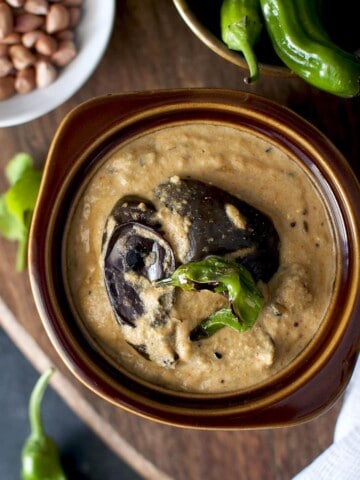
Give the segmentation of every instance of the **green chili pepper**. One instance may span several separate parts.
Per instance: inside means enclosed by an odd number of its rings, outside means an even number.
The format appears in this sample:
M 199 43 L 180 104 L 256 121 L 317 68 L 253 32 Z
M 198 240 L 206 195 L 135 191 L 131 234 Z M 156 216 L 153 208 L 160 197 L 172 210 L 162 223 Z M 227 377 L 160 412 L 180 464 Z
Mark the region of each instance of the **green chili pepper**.
M 321 9 L 320 8 L 320 0 L 306 0 L 308 1 L 297 2 L 298 13 L 300 22 L 303 27 L 307 32 L 310 38 L 317 42 L 337 48 L 331 40 L 329 35 L 322 22 L 320 18 Z
M 67 480 L 61 466 L 57 447 L 54 441 L 45 433 L 42 422 L 40 409 L 42 398 L 54 370 L 50 367 L 38 380 L 31 394 L 29 404 L 29 417 L 31 429 L 31 433 L 24 446 L 22 452 L 22 470 L 21 472 L 23 480 Z
M 244 81 L 251 82 L 255 82 L 259 75 L 259 69 L 258 64 L 254 50 L 254 46 L 260 36 L 262 28 L 261 13 L 259 0 L 224 0 L 221 6 L 220 14 L 221 26 L 221 35 L 224 42 L 230 49 L 242 52 L 250 70 L 250 77 Z
M 241 265 L 235 262 L 228 261 L 220 257 L 214 256 L 209 256 L 200 261 L 190 262 L 182 265 L 168 278 L 158 281 L 156 285 L 170 285 L 178 287 L 184 290 L 191 290 L 196 288 L 196 284 L 205 284 L 213 288 L 215 292 L 225 294 L 228 298 L 230 303 L 230 307 L 219 310 L 206 319 L 202 321 L 190 335 L 192 340 L 210 336 L 224 326 L 228 326 L 238 331 L 243 332 L 251 328 L 257 319 L 263 305 L 263 298 L 261 292 L 256 285 L 249 271 Z
M 197 341 L 203 339 L 208 338 L 214 334 L 219 330 L 226 326 L 231 328 L 239 332 L 244 332 L 249 329 L 253 325 L 247 325 L 239 321 L 239 319 L 233 312 L 230 307 L 225 307 L 215 312 L 207 318 L 199 323 L 190 333 L 190 339 L 193 341 Z
M 300 77 L 315 87 L 341 97 L 352 97 L 360 94 L 360 63 L 355 55 L 345 51 L 332 42 L 321 25 L 316 7 L 315 0 L 294 0 L 290 2 L 286 0 L 260 0 L 262 10 L 267 30 L 270 36 L 274 49 L 283 62 Z

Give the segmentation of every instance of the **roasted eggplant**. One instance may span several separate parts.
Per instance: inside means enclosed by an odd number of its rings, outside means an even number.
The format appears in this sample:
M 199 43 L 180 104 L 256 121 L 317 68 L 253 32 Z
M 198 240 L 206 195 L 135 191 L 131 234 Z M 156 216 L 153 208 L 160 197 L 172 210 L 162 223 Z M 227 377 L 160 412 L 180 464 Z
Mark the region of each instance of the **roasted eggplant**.
M 103 236 L 104 279 L 107 292 L 118 323 L 130 327 L 139 327 L 138 331 L 144 332 L 144 338 L 136 338 L 136 343 L 128 329 L 125 336 L 129 344 L 147 359 L 168 366 L 173 365 L 178 357 L 173 344 L 172 329 L 167 328 L 176 289 L 172 286 L 160 287 L 154 283 L 169 276 L 175 271 L 177 265 L 172 247 L 165 237 L 160 219 L 164 217 L 160 214 L 166 210 L 185 218 L 187 227 L 188 247 L 184 258 L 177 259 L 177 263 L 185 263 L 200 260 L 210 255 L 227 256 L 245 266 L 256 280 L 268 281 L 278 268 L 279 260 L 279 237 L 270 219 L 257 209 L 236 197 L 214 186 L 195 180 L 174 178 L 158 185 L 154 192 L 157 209 L 153 203 L 137 197 L 124 197 L 115 204 L 107 220 Z M 161 330 L 167 336 L 157 343 L 152 339 L 152 335 L 162 335 Z M 167 221 L 171 221 L 171 215 L 166 215 Z
M 175 261 L 172 249 L 160 232 L 160 225 L 155 218 L 156 211 L 151 203 L 132 197 L 126 197 L 117 202 L 110 215 L 105 228 L 103 239 L 104 271 L 105 284 L 110 301 L 119 323 L 135 327 L 137 318 L 145 313 L 146 307 L 141 297 L 145 290 L 152 287 L 153 282 L 171 273 L 175 268 Z M 158 307 L 152 322 L 156 324 L 166 321 L 173 301 L 173 292 L 169 291 L 164 295 L 159 292 Z
M 180 179 L 176 177 L 160 184 L 155 190 L 155 194 L 159 201 L 172 211 L 188 219 L 188 232 L 189 248 L 183 262 L 197 261 L 208 255 L 230 255 L 247 268 L 252 274 L 255 280 L 262 280 L 267 283 L 279 267 L 279 236 L 270 218 L 249 204 L 215 186 L 191 179 Z

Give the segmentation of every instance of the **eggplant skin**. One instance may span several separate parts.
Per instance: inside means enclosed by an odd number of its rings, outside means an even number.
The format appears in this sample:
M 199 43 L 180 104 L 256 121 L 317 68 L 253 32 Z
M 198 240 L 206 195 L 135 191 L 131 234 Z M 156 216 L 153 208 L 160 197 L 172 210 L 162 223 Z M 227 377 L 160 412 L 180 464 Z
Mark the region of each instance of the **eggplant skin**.
M 155 190 L 155 195 L 165 207 L 187 219 L 189 226 L 188 234 L 189 248 L 183 261 L 187 262 L 200 260 L 208 255 L 228 255 L 239 251 L 239 256 L 235 259 L 249 270 L 256 281 L 261 280 L 267 283 L 277 270 L 279 266 L 279 236 L 271 220 L 268 216 L 239 198 L 213 185 L 207 184 L 195 179 L 180 179 L 176 177 L 160 184 Z M 242 221 L 240 226 L 228 215 L 229 209 L 238 213 Z M 250 252 L 245 255 L 241 254 L 241 250 Z
M 151 283 L 170 274 L 175 270 L 175 261 L 172 249 L 159 230 L 160 225 L 154 217 L 156 212 L 153 205 L 140 199 L 126 197 L 116 203 L 108 219 L 103 235 L 104 279 L 107 293 L 118 323 L 136 327 L 137 319 L 147 312 L 141 296 L 148 289 L 154 288 Z M 152 321 L 151 326 L 155 327 L 167 321 L 173 301 L 173 291 L 171 288 L 165 297 L 159 293 L 158 308 L 151 317 Z
M 108 224 L 112 222 L 114 224 L 118 226 L 125 224 L 125 223 L 136 222 L 142 225 L 148 226 L 158 230 L 160 229 L 161 225 L 156 219 L 156 210 L 152 203 L 144 199 L 137 197 L 134 195 L 122 197 L 114 206 L 108 218 L 104 231 L 102 241 L 102 249 L 107 244 L 109 234 L 108 229 Z
M 198 261 L 209 255 L 229 256 L 246 267 L 252 274 L 255 280 L 268 281 L 279 267 L 279 237 L 270 218 L 260 211 L 237 197 L 215 186 L 197 180 L 174 177 L 154 188 L 155 203 L 133 196 L 123 197 L 115 204 L 107 220 L 104 231 L 102 249 L 105 287 L 117 321 L 119 325 L 135 328 L 140 322 L 146 322 L 146 328 L 161 329 L 171 318 L 171 310 L 175 300 L 175 287 L 158 288 L 153 284 L 158 280 L 171 276 L 177 265 L 172 247 L 165 237 L 160 219 L 165 208 L 186 219 L 189 246 L 183 262 Z M 128 336 L 127 340 L 143 357 L 153 360 L 158 357 L 145 340 L 136 346 Z M 177 355 L 171 343 L 168 350 L 161 358 L 161 364 L 171 365 L 176 361 Z M 151 306 L 147 305 L 146 298 L 151 295 Z

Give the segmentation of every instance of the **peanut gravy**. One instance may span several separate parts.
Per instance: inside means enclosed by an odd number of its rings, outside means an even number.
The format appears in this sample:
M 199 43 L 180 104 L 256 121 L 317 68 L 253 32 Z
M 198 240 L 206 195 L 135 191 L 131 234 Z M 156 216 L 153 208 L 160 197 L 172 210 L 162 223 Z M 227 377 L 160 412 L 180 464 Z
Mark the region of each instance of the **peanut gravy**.
M 246 131 L 219 124 L 191 123 L 163 128 L 143 135 L 122 145 L 100 166 L 82 192 L 68 223 L 65 274 L 73 304 L 82 327 L 113 363 L 146 380 L 174 390 L 205 393 L 233 391 L 251 386 L 268 378 L 285 367 L 301 353 L 315 335 L 326 313 L 335 280 L 336 266 L 335 241 L 326 209 L 319 194 L 305 173 L 289 155 L 267 140 Z M 153 192 L 161 180 L 178 177 L 194 178 L 217 186 L 244 200 L 268 215 L 272 219 L 280 238 L 280 267 L 268 284 L 259 285 L 265 298 L 265 305 L 254 327 L 245 333 L 239 333 L 226 327 L 207 339 L 195 342 L 190 341 L 189 333 L 199 322 L 224 305 L 224 297 L 208 290 L 177 292 L 171 315 L 171 321 L 157 328 L 150 328 L 145 321 L 134 327 L 117 323 L 105 289 L 101 248 L 103 232 L 109 212 L 120 197 L 136 194 L 157 204 Z M 177 261 L 181 262 L 183 248 L 187 241 L 185 219 L 165 217 L 169 213 L 164 211 L 162 217 L 166 238 L 173 247 Z M 130 345 L 139 343 L 146 344 L 154 356 L 152 361 L 146 359 Z M 177 361 L 172 364 L 161 363 L 170 346 L 178 353 Z M 227 215 L 240 225 L 243 220 L 229 204 Z M 151 295 L 145 301 L 151 304 Z

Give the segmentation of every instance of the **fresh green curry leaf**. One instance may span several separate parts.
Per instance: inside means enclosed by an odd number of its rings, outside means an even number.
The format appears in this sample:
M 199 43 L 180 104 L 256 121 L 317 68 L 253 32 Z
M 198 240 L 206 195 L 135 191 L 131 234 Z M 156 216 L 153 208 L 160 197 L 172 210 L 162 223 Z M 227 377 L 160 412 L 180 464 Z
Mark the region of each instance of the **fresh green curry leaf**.
M 24 228 L 15 216 L 14 216 L 8 211 L 5 200 L 5 196 L 4 194 L 0 196 L 0 231 L 3 236 L 9 240 L 19 240 L 24 234 Z
M 12 186 L 5 195 L 5 201 L 9 212 L 18 218 L 19 221 L 26 226 L 26 213 L 34 210 L 35 205 L 40 185 L 41 175 L 39 171 L 27 169 L 23 173 L 21 177 Z
M 5 168 L 5 174 L 10 184 L 10 185 L 14 185 L 23 175 L 25 171 L 29 169 L 33 169 L 33 159 L 29 154 L 25 153 L 18 153 L 9 161 Z
M 18 241 L 18 246 L 16 266 L 19 271 L 25 269 L 26 259 L 27 244 L 33 210 L 34 210 L 40 186 L 41 178 L 41 172 L 33 168 L 33 160 L 28 154 L 22 153 L 14 156 L 7 165 L 5 169 L 5 174 L 10 184 L 9 190 L 0 196 L 0 234 L 9 240 Z

